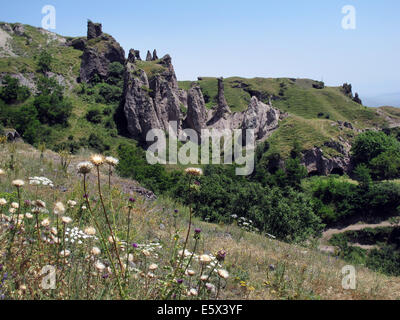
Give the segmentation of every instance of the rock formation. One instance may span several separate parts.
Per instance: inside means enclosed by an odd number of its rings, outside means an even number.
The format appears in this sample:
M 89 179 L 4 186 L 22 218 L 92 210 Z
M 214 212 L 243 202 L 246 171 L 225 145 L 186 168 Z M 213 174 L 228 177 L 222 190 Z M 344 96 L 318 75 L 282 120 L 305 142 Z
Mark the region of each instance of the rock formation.
M 147 61 L 152 61 L 153 59 L 152 55 L 151 55 L 150 51 L 147 51 L 146 60 Z
M 206 109 L 203 95 L 200 86 L 194 86 L 188 91 L 187 98 L 187 106 L 188 104 L 187 115 L 184 124 L 185 128 L 189 128 L 195 130 L 199 135 L 202 129 L 206 128 L 207 117 L 207 113 Z
M 142 142 L 146 140 L 147 132 L 151 129 L 157 129 L 168 130 L 170 121 L 176 121 L 178 124 L 178 128 L 181 128 L 182 117 L 180 107 L 180 91 L 178 87 L 177 80 L 170 56 L 166 55 L 160 61 L 161 72 L 154 74 L 153 73 L 149 79 L 145 72 L 129 61 L 128 60 L 125 80 L 124 97 L 125 95 L 124 111 L 128 125 L 128 130 L 131 136 L 138 139 Z
M 242 129 L 253 129 L 255 134 L 256 140 L 262 140 L 266 138 L 278 127 L 280 116 L 280 112 L 272 107 L 261 102 L 259 102 L 256 96 L 252 97 L 248 108 L 245 112 L 242 127 Z
M 156 49 L 154 49 L 153 54 L 152 60 L 155 61 L 159 59 L 157 55 L 157 53 Z
M 208 125 L 212 126 L 215 125 L 220 128 L 221 124 L 218 125 L 217 123 L 226 120 L 229 114 L 231 114 L 231 111 L 226 101 L 224 93 L 224 87 L 223 78 L 218 78 L 218 93 L 217 100 L 218 104 L 215 112 L 212 118 L 209 122 Z
M 109 65 L 114 62 L 125 63 L 125 52 L 117 41 L 112 37 L 101 32 L 101 24 L 95 24 L 90 21 L 88 23 L 88 40 L 83 52 L 80 73 L 80 80 L 87 83 L 95 80 L 96 76 L 101 80 L 104 80 L 108 78 Z
M 87 29 L 87 39 L 89 40 L 100 37 L 102 34 L 102 24 L 98 23 L 93 23 L 93 22 L 89 20 L 88 22 Z

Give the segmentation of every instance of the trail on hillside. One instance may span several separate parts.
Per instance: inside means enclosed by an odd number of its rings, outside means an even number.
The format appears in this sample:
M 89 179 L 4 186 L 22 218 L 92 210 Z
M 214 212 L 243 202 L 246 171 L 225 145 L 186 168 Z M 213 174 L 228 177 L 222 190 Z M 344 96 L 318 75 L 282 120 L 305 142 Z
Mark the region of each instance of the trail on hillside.
M 389 221 L 384 221 L 378 224 L 369 224 L 361 223 L 350 225 L 345 228 L 340 229 L 334 228 L 329 229 L 324 232 L 321 239 L 321 243 L 319 246 L 319 250 L 326 252 L 333 253 L 335 252 L 335 247 L 330 245 L 326 245 L 322 243 L 328 243 L 329 241 L 334 235 L 343 233 L 349 231 L 356 231 L 361 230 L 367 228 L 376 229 L 376 228 L 392 226 Z M 365 249 L 372 249 L 377 247 L 375 246 L 370 246 L 362 245 L 355 243 L 350 245 L 358 247 Z

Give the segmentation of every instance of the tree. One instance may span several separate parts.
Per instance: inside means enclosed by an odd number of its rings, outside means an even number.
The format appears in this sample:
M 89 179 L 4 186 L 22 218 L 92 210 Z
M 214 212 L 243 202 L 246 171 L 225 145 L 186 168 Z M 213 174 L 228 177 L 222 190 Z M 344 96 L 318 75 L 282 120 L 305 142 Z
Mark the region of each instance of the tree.
M 362 163 L 368 165 L 369 165 L 370 161 L 384 152 L 391 150 L 400 150 L 400 144 L 393 136 L 387 136 L 384 132 L 367 131 L 367 132 L 360 134 L 357 138 L 352 148 L 353 161 L 357 165 Z

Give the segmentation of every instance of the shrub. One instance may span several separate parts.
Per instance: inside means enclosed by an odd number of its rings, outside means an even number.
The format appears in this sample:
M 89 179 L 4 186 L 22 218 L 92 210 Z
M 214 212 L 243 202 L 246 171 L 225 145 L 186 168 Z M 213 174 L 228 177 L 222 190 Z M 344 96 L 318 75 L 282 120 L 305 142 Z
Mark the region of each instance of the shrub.
M 2 82 L 4 86 L 0 89 L 0 99 L 2 99 L 5 103 L 9 104 L 18 102 L 22 102 L 29 98 L 30 94 L 30 92 L 28 88 L 24 86 L 20 86 L 19 84 L 19 80 L 11 77 L 12 76 L 7 75 L 3 78 Z
M 38 64 L 38 71 L 45 73 L 51 71 L 52 56 L 46 51 L 42 51 L 39 56 L 37 64 Z
M 90 123 L 98 124 L 102 122 L 102 115 L 100 110 L 98 109 L 92 109 L 87 112 L 85 118 L 86 116 L 87 121 L 92 122 Z

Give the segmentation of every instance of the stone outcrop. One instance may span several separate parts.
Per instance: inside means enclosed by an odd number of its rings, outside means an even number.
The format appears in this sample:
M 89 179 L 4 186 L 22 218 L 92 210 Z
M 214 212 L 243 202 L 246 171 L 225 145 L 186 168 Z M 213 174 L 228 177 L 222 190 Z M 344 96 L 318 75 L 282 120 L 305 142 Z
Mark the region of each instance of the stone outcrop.
M 117 41 L 111 36 L 101 33 L 101 25 L 92 23 L 89 20 L 88 25 L 88 40 L 83 53 L 82 58 L 80 74 L 80 81 L 88 83 L 93 81 L 97 77 L 101 80 L 107 79 L 109 70 L 109 65 L 114 62 L 125 63 L 125 52 Z
M 180 107 L 180 91 L 178 87 L 177 80 L 170 56 L 166 55 L 159 61 L 162 72 L 152 75 L 150 79 L 143 70 L 138 69 L 136 65 L 128 61 L 125 79 L 124 97 L 125 95 L 124 111 L 128 125 L 128 130 L 131 136 L 138 139 L 142 142 L 146 140 L 147 132 L 151 129 L 157 129 L 168 130 L 170 121 L 176 121 L 180 130 L 182 117 Z
M 253 129 L 255 134 L 256 140 L 262 140 L 266 138 L 278 127 L 280 116 L 279 110 L 275 109 L 270 106 L 258 101 L 257 97 L 253 96 L 251 99 L 249 106 L 247 110 L 244 114 L 242 129 Z
M 93 23 L 93 22 L 89 20 L 88 22 L 87 29 L 87 39 L 89 40 L 100 37 L 102 34 L 102 24 L 98 23 Z
M 188 104 L 187 115 L 184 124 L 184 128 L 189 128 L 195 130 L 199 135 L 202 129 L 206 128 L 207 117 L 207 113 L 204 98 L 200 86 L 194 86 L 188 91 L 187 98 L 187 106 Z
M 231 113 L 231 111 L 226 101 L 224 93 L 224 87 L 223 78 L 218 78 L 218 90 L 217 103 L 218 103 L 215 111 L 211 119 L 208 123 L 209 126 L 220 127 L 226 127 L 226 121 L 229 116 Z
M 303 160 L 302 162 L 305 166 L 309 174 L 327 175 L 336 173 L 339 174 L 348 173 L 351 169 L 351 162 L 349 157 L 343 156 L 344 157 L 339 156 L 328 158 L 324 156 L 323 151 L 319 148 L 316 147 L 303 153 Z
M 158 60 L 160 58 L 158 58 L 156 49 L 154 49 L 152 59 L 154 61 Z
M 152 55 L 151 55 L 150 51 L 147 51 L 146 60 L 147 61 L 152 61 L 153 59 Z

